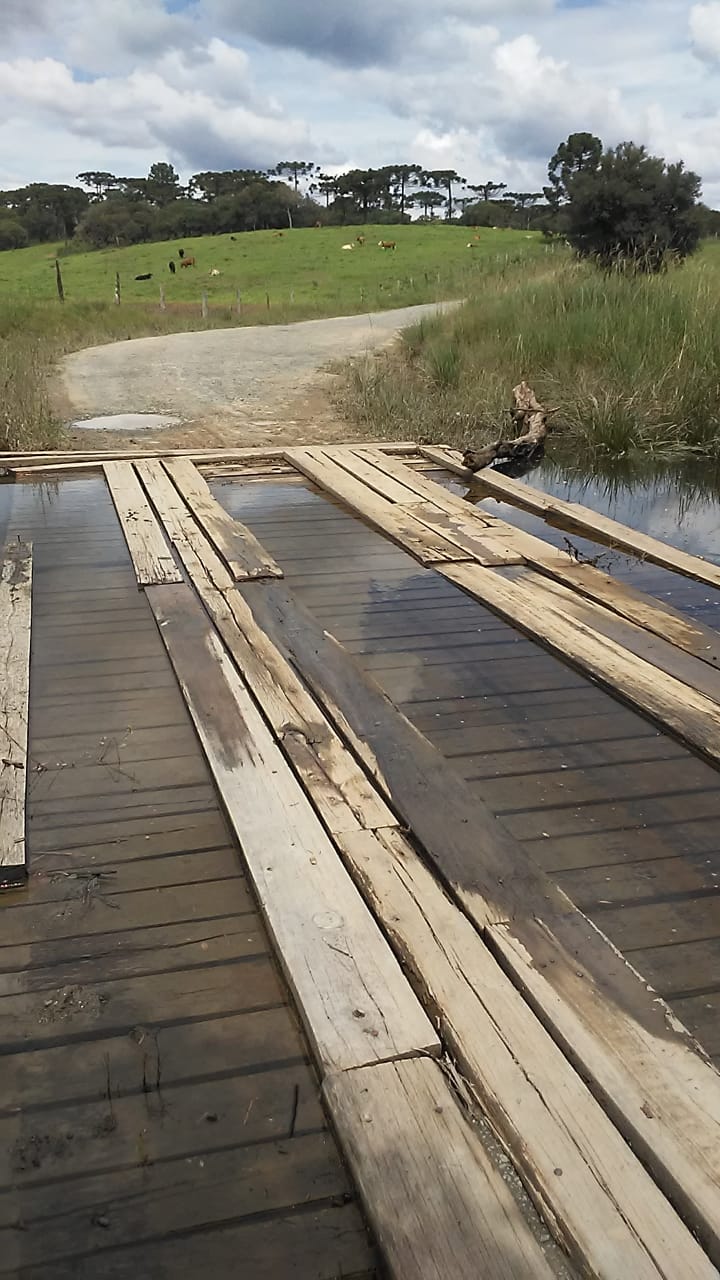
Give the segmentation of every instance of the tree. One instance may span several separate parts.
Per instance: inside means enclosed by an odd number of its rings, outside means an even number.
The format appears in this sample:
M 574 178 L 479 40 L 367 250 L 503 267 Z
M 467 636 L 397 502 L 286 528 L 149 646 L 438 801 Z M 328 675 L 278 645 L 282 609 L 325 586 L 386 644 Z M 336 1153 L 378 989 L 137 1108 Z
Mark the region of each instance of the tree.
M 624 264 L 645 272 L 658 272 L 671 260 L 682 260 L 697 249 L 702 234 L 703 216 L 699 201 L 701 181 L 696 174 L 685 169 L 682 162 L 669 165 L 662 158 L 649 155 L 644 147 L 627 142 L 604 153 L 597 168 L 588 167 L 575 174 L 568 186 L 568 239 L 581 257 L 592 258 L 605 268 Z
M 317 182 L 313 184 L 314 189 L 318 191 L 325 199 L 325 208 L 329 208 L 330 197 L 336 198 L 337 192 L 337 179 L 335 176 L 323 173 L 319 173 L 317 177 Z
M 423 208 L 423 217 L 427 220 L 434 216 L 433 210 L 441 207 L 446 204 L 446 198 L 444 194 L 437 190 L 423 189 L 414 193 L 408 198 L 408 202 Z
M 392 182 L 395 189 L 395 196 L 401 219 L 405 220 L 408 198 L 412 191 L 422 180 L 423 172 L 421 166 L 414 164 L 400 164 L 389 167 Z
M 294 189 L 297 194 L 300 178 L 307 179 L 311 179 L 318 170 L 318 167 L 312 162 L 295 160 L 293 161 L 283 161 L 276 165 L 274 169 L 270 170 L 269 173 L 280 177 L 287 176 L 292 177 Z
M 105 193 L 117 183 L 117 178 L 111 173 L 104 171 L 88 171 L 76 175 L 76 181 L 80 182 L 84 185 L 94 188 L 96 199 L 102 199 Z
M 26 230 L 22 224 L 17 218 L 0 215 L 0 251 L 25 247 L 28 243 L 29 238 Z
M 495 195 L 507 189 L 507 184 L 489 181 L 468 188 L 479 196 L 484 203 L 490 202 Z
M 570 186 L 575 176 L 581 173 L 596 172 L 599 166 L 603 151 L 602 141 L 589 132 L 572 133 L 565 142 L 561 144 L 549 163 L 548 169 L 549 185 L 543 191 L 549 204 L 556 210 L 570 198 Z
M 542 199 L 543 192 L 508 192 L 503 199 L 513 203 L 521 215 L 525 215 L 525 211 Z M 530 227 L 530 218 L 528 214 L 528 218 L 522 217 L 521 220 L 526 227 Z
M 147 197 L 153 204 L 162 207 L 170 203 L 181 196 L 183 192 L 179 182 L 179 177 L 171 163 L 154 163 L 149 170 L 146 187 Z
M 451 222 L 453 213 L 453 186 L 466 186 L 468 182 L 453 170 L 440 170 L 438 171 L 430 171 L 423 174 L 423 181 L 430 181 L 434 187 L 445 192 L 448 207 L 447 220 Z

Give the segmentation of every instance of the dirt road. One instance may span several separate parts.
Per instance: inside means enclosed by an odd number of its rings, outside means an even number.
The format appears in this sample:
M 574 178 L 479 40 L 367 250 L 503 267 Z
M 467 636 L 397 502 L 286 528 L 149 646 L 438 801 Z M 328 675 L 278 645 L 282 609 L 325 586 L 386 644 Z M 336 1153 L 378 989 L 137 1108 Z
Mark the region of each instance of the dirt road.
M 393 341 L 401 329 L 452 304 L 441 304 L 278 326 L 260 326 L 186 333 L 127 341 L 87 349 L 67 356 L 62 369 L 62 396 L 73 417 L 81 418 L 118 413 L 167 413 L 181 418 L 181 425 L 162 431 L 164 445 L 262 445 L 291 440 L 302 442 L 337 439 L 350 434 L 347 424 L 339 421 L 329 398 L 334 376 L 329 367 L 336 360 L 381 349 Z M 147 430 L 130 438 L 127 432 L 73 430 L 71 442 L 86 448 L 137 440 L 149 445 L 158 437 Z

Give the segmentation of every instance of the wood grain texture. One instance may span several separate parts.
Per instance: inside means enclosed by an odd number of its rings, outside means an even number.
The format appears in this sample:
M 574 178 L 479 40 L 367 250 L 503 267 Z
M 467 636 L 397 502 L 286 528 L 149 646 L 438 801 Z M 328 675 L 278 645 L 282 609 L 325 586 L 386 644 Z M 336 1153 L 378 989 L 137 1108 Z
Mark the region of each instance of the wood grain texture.
M 339 841 L 347 864 L 440 1028 L 444 1044 L 479 1098 L 481 1106 L 547 1222 L 583 1273 L 611 1280 L 625 1280 L 628 1275 L 658 1280 L 668 1273 L 712 1277 L 713 1267 L 630 1148 L 490 952 L 466 916 L 450 901 L 401 832 L 350 833 Z
M 468 479 L 485 493 L 539 516 L 547 522 L 595 541 L 627 552 L 641 559 L 715 587 L 720 587 L 720 566 L 677 549 L 581 505 L 543 493 L 522 482 L 500 474 L 495 469 L 486 469 L 474 474 L 463 466 L 459 455 L 450 449 L 422 447 L 421 453 L 431 461 Z
M 0 552 L 0 650 L 4 666 L 0 690 L 0 886 L 20 882 L 26 875 L 25 815 L 27 777 L 28 711 L 30 663 L 32 575 L 32 550 L 30 545 L 18 542 L 4 547 Z
M 182 577 L 160 527 L 130 462 L 111 461 L 103 463 L 103 470 L 121 526 L 139 586 L 182 581 Z
M 189 586 L 149 587 L 148 598 L 229 817 L 239 839 L 263 912 L 323 1071 L 339 1070 L 420 1052 L 438 1053 L 437 1038 L 294 775 L 223 648 L 209 619 Z
M 205 480 L 189 458 L 171 458 L 163 460 L 163 466 L 208 539 L 227 566 L 235 580 L 283 577 L 282 570 L 249 530 L 234 520 L 214 498 Z
M 720 762 L 720 706 L 712 699 L 674 678 L 589 626 L 555 607 L 549 594 L 528 581 L 518 585 L 497 572 L 467 564 L 438 566 L 445 576 L 502 617 L 519 627 L 569 664 L 590 675 L 611 693 L 648 715 L 659 725 L 715 763 Z
M 324 1087 L 325 1099 L 335 1123 L 392 1277 L 398 1280 L 437 1280 L 441 1277 L 470 1280 L 548 1280 L 553 1274 L 501 1175 L 492 1163 L 464 1118 L 438 1065 L 426 1059 L 385 1064 L 329 1078 Z

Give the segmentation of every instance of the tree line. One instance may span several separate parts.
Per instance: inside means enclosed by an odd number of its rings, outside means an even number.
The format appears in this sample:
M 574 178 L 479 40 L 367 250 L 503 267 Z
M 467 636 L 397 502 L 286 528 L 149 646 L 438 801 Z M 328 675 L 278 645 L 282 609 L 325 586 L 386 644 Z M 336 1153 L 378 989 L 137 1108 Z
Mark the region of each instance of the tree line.
M 297 226 L 385 223 L 442 219 L 470 225 L 535 229 L 570 240 L 580 252 L 597 253 L 585 223 L 602 207 L 606 234 L 602 252 L 607 260 L 628 237 L 647 251 L 665 212 L 672 219 L 675 207 L 685 203 L 687 216 L 700 235 L 719 233 L 720 215 L 699 204 L 700 180 L 680 165 L 668 165 L 631 142 L 609 151 L 591 133 L 572 134 L 549 161 L 547 186 L 540 191 L 510 191 L 504 182 L 489 180 L 474 185 L 453 169 L 429 170 L 417 164 L 399 164 L 329 175 L 311 161 L 284 161 L 267 170 L 240 169 L 196 172 L 184 186 L 171 163 L 153 163 L 146 178 L 120 177 L 106 171 L 85 171 L 76 176 L 77 185 L 34 183 L 16 190 L 0 192 L 0 250 L 60 239 L 71 248 L 97 248 L 189 236 Z

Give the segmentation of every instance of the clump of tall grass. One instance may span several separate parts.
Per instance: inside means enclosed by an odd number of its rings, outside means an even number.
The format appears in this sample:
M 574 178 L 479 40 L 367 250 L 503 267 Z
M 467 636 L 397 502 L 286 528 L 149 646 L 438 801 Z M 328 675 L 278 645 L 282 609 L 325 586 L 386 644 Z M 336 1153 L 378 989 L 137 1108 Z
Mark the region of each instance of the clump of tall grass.
M 56 447 L 60 434 L 60 425 L 52 410 L 46 385 L 47 355 L 42 342 L 20 333 L 13 337 L 0 339 L 0 450 L 9 451 Z
M 569 261 L 522 263 L 483 278 L 481 288 L 461 309 L 426 322 L 382 361 L 356 363 L 347 370 L 340 397 L 345 413 L 389 436 L 434 438 L 456 444 L 493 438 L 510 431 L 507 410 L 512 386 L 525 377 L 545 404 L 560 406 L 552 427 L 575 450 L 592 450 L 617 457 L 639 451 L 662 457 L 720 454 L 720 246 L 709 246 L 690 263 L 657 276 L 600 273 L 591 265 Z

